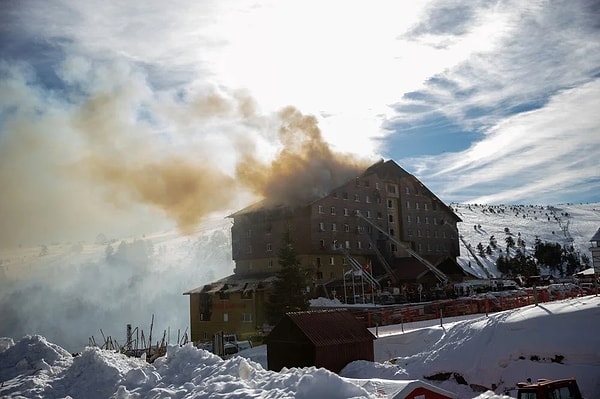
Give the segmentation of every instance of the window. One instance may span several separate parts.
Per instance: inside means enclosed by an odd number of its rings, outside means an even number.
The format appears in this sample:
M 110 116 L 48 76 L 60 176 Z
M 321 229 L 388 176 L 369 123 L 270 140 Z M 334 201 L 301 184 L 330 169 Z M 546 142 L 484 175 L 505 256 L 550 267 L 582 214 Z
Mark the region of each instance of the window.
M 413 230 L 409 229 L 407 231 L 408 236 L 412 236 L 412 231 Z
M 270 269 L 272 269 L 273 265 L 273 260 L 268 260 L 267 264 L 267 268 Z
M 394 253 L 397 252 L 397 247 L 396 245 L 392 243 L 390 247 L 392 252 Z
M 345 243 L 345 247 L 346 249 L 350 249 L 350 241 L 346 240 Z
M 330 257 L 330 261 L 329 264 L 331 265 L 335 265 L 335 259 L 334 257 Z
M 359 216 L 361 215 L 361 211 L 359 210 L 355 210 L 354 214 L 355 216 Z
M 375 185 L 376 190 L 379 190 L 380 189 L 380 185 L 379 182 L 376 182 Z
M 317 267 L 320 267 L 321 265 L 321 258 L 319 257 L 316 258 L 316 263 Z
M 359 196 L 360 195 L 356 194 L 354 196 L 354 201 L 359 202 Z
M 322 205 L 318 205 L 318 212 L 319 214 L 323 214 L 324 213 L 324 209 Z
M 247 236 L 249 239 L 252 235 L 252 233 L 251 229 L 248 229 L 247 232 Z
M 415 204 L 415 209 L 419 209 L 419 204 L 417 201 Z
M 342 265 L 347 265 L 347 260 L 344 256 L 344 258 L 342 258 Z
M 421 230 L 419 228 L 417 231 L 417 236 L 420 237 L 422 236 Z
M 333 193 L 333 198 L 337 198 L 336 199 L 338 198 L 338 193 L 336 192 Z
M 416 216 L 416 223 L 419 224 L 420 224 L 421 220 L 420 222 L 420 216 Z
M 320 241 L 319 245 L 320 249 L 325 249 L 325 242 L 324 240 L 320 240 Z
M 407 215 L 407 223 L 411 223 L 411 216 L 409 215 Z
M 252 322 L 252 314 L 250 313 L 242 313 L 242 322 L 246 322 L 247 323 Z
M 365 201 L 366 203 L 370 203 L 371 201 L 369 195 L 366 195 L 365 197 Z
M 405 193 L 408 194 L 410 194 L 410 190 L 408 186 L 405 188 Z
M 427 210 L 428 210 L 428 205 L 426 202 L 424 205 L 424 209 Z
M 388 221 L 389 223 L 393 223 L 394 222 L 394 218 L 392 214 L 389 214 L 388 217 Z
M 422 252 L 422 245 L 420 242 L 418 245 L 418 251 L 421 252 Z
M 382 213 L 381 212 L 377 212 L 377 219 L 382 219 Z
M 347 192 L 343 192 L 342 197 L 344 200 L 348 200 L 348 194 Z
M 332 215 L 336 215 L 336 210 L 335 206 L 332 206 L 330 210 L 331 214 Z
M 272 233 L 272 225 L 268 224 L 270 225 L 267 225 L 265 229 L 265 233 L 268 235 Z
M 266 246 L 266 251 L 270 252 L 271 250 L 272 252 L 272 243 L 267 243 Z
M 387 188 L 388 193 L 393 194 L 397 193 L 396 192 L 396 186 L 391 184 L 389 184 L 388 183 Z
M 371 218 L 372 217 L 371 215 L 371 211 L 369 210 L 366 211 L 366 216 L 367 218 Z
M 336 223 L 332 223 L 331 228 L 332 231 L 337 231 L 337 227 Z
M 324 222 L 320 222 L 319 225 L 319 231 L 325 231 Z
M 230 298 L 230 294 L 224 291 L 219 291 L 219 298 L 222 300 L 229 300 Z
M 436 225 L 437 225 L 437 219 L 435 216 L 433 219 L 433 224 Z
M 393 200 L 389 199 L 387 201 L 387 207 L 389 208 L 393 208 Z
M 370 181 L 369 180 L 365 180 L 364 182 L 364 186 L 367 187 L 371 186 L 370 185 Z
M 229 320 L 228 313 L 223 313 L 223 320 L 224 322 L 228 322 Z
M 350 226 L 348 224 L 344 224 L 344 231 L 346 232 L 350 232 Z
M 362 249 L 362 243 L 361 241 L 357 241 L 357 247 L 358 249 Z
M 429 219 L 426 215 L 425 220 L 425 224 L 429 224 Z
M 252 299 L 253 295 L 253 291 L 248 289 L 244 291 L 242 291 L 241 298 L 244 299 Z
M 406 208 L 409 209 L 410 209 L 410 203 L 407 199 L 406 204 Z
M 389 234 L 390 236 L 394 236 L 395 234 L 395 230 L 393 229 L 389 229 Z

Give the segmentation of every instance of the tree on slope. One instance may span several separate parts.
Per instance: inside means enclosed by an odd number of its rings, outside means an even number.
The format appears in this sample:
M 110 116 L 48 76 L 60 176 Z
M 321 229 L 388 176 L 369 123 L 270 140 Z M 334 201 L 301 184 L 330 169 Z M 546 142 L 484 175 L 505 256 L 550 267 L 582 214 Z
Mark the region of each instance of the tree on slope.
M 293 247 L 291 240 L 289 231 L 284 234 L 282 245 L 279 254 L 279 261 L 280 269 L 277 275 L 277 279 L 274 283 L 272 292 L 266 305 L 266 316 L 268 321 L 272 324 L 276 324 L 287 312 L 295 311 L 308 310 L 308 305 L 306 291 L 307 284 L 305 275 L 301 268 L 301 264 L 296 252 Z
M 507 250 L 507 256 L 510 256 L 510 249 L 514 247 L 515 246 L 515 242 L 512 236 L 508 235 L 505 239 L 505 240 L 507 247 L 506 252 Z

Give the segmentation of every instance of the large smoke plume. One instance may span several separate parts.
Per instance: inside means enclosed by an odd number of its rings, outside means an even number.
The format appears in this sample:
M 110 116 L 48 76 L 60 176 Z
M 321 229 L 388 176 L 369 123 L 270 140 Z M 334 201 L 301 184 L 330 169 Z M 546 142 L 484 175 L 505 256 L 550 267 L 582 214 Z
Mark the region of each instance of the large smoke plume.
M 315 117 L 303 114 L 293 107 L 284 108 L 275 115 L 260 114 L 252 98 L 245 92 L 229 92 L 203 88 L 174 93 L 154 91 L 141 74 L 117 69 L 116 77 L 105 71 L 84 75 L 91 82 L 82 88 L 83 77 L 76 81 L 65 79 L 67 89 L 64 98 L 38 84 L 22 71 L 4 68 L 1 86 L 0 183 L 4 192 L 0 200 L 0 211 L 3 221 L 0 233 L 0 246 L 29 242 L 39 244 L 49 240 L 86 238 L 104 231 L 110 234 L 143 232 L 172 220 L 183 232 L 188 233 L 207 215 L 241 206 L 243 201 L 265 199 L 274 204 L 294 204 L 324 193 L 356 175 L 367 163 L 350 155 L 336 153 L 323 139 Z

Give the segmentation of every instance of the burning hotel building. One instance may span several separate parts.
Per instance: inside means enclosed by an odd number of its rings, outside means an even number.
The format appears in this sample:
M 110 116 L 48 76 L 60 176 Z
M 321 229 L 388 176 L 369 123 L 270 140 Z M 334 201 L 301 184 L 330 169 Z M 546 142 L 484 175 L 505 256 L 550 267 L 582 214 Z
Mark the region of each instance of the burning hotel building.
M 459 240 L 456 224 L 462 220 L 414 176 L 407 172 L 393 161 L 382 160 L 327 194 L 302 204 L 280 205 L 262 201 L 232 214 L 232 251 L 235 264 L 234 274 L 223 279 L 186 292 L 190 297 L 191 341 L 207 341 L 218 331 L 234 333 L 240 338 L 255 335 L 265 328 L 265 304 L 269 296 L 269 290 L 279 268 L 278 256 L 284 235 L 288 231 L 294 248 L 300 260 L 302 269 L 309 277 L 308 289 L 312 297 L 338 298 L 343 302 L 374 301 L 384 292 L 387 298 L 406 300 L 407 287 L 440 287 L 446 280 L 457 281 L 462 279 L 464 272 L 455 262 L 459 252 Z M 346 281 L 348 274 L 351 279 L 360 274 L 362 299 L 356 299 L 359 292 L 355 285 Z M 365 281 L 365 275 L 373 279 Z

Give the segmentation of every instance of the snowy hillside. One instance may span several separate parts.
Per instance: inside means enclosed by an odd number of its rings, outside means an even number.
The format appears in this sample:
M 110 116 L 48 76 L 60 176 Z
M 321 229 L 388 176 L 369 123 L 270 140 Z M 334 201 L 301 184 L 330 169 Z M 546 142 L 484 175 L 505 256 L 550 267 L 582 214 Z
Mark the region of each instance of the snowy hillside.
M 492 276 L 499 277 L 500 273 L 495 266 L 495 261 L 501 253 L 497 250 L 490 256 L 484 258 L 478 255 L 477 247 L 480 242 L 484 247 L 488 245 L 491 235 L 495 237 L 498 243 L 498 247 L 505 253 L 506 249 L 505 239 L 507 235 L 506 228 L 516 241 L 520 237 L 525 243 L 526 253 L 532 253 L 536 238 L 543 242 L 558 243 L 563 247 L 572 245 L 577 252 L 591 259 L 589 248 L 591 238 L 600 226 L 600 202 L 589 204 L 567 204 L 551 206 L 527 205 L 504 205 L 450 204 L 455 212 L 463 221 L 457 225 L 463 240 L 460 244 L 461 255 L 458 260 L 465 269 L 480 277 L 487 277 L 486 269 Z M 484 267 L 480 267 L 475 259 L 474 254 Z M 466 248 L 470 243 L 473 253 Z

